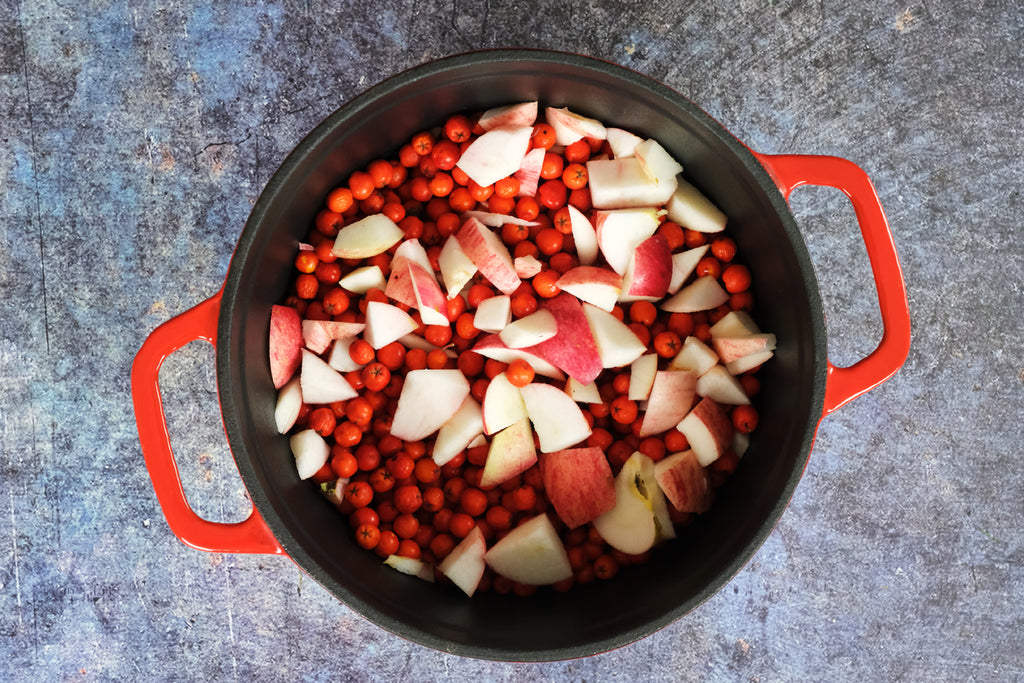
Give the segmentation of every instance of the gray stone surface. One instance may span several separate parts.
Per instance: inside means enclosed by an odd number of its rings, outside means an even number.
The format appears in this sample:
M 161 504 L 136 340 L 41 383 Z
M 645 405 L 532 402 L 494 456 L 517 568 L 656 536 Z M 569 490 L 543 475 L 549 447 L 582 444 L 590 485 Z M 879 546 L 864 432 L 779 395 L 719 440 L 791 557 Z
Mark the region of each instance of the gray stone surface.
M 604 1 L 475 3 L 390 0 L 369 3 L 3 2 L 0 14 L 0 624 L 0 679 L 35 680 L 1020 680 L 1024 675 L 1021 417 L 1024 406 L 1024 247 L 1020 238 L 1024 15 L 1015 2 L 937 3 L 847 2 L 621 3 Z M 250 206 L 286 153 L 326 115 L 375 81 L 425 60 L 468 49 L 500 46 L 548 47 L 583 52 L 637 69 L 684 93 L 759 151 L 832 154 L 860 163 L 876 183 L 902 259 L 915 331 L 911 356 L 897 377 L 824 419 L 807 471 L 776 531 L 736 579 L 692 614 L 637 644 L 576 662 L 510 665 L 463 659 L 407 643 L 364 621 L 303 575 L 286 557 L 203 554 L 173 537 L 154 498 L 138 442 L 128 382 L 132 357 L 153 327 L 217 292 Z M 842 365 L 870 353 L 882 333 L 869 268 L 850 207 L 837 190 L 798 189 L 791 202 L 814 259 L 825 301 L 831 358 Z M 218 521 L 239 520 L 248 509 L 219 423 L 211 348 L 197 342 L 169 359 L 161 375 L 187 493 L 200 513 Z

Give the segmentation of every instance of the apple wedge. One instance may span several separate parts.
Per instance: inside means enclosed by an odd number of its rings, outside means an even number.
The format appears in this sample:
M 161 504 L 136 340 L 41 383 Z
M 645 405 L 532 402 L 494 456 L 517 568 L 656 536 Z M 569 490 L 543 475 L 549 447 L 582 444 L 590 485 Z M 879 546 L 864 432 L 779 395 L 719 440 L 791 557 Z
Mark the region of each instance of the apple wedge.
M 553 338 L 557 332 L 557 323 L 553 314 L 547 308 L 543 308 L 511 322 L 498 333 L 501 341 L 511 349 L 518 349 L 530 347 Z
M 339 372 L 345 373 L 361 369 L 363 365 L 355 362 L 351 357 L 349 350 L 351 345 L 358 337 L 340 339 L 335 341 L 328 355 L 328 363 L 330 367 Z
M 727 220 L 726 215 L 695 187 L 684 179 L 677 178 L 678 186 L 667 201 L 668 218 L 681 226 L 695 231 L 707 233 L 721 232 L 725 227 Z
M 482 407 L 482 417 L 483 433 L 489 435 L 497 433 L 515 422 L 527 417 L 526 407 L 519 388 L 509 382 L 505 372 L 495 375 L 488 384 L 484 395 Z
M 712 492 L 709 477 L 692 450 L 687 450 L 669 455 L 655 464 L 655 479 L 670 504 L 680 512 L 700 514 L 709 510 L 712 499 Z
M 545 492 L 559 517 L 568 528 L 572 529 L 580 526 L 611 510 L 616 503 L 615 480 L 610 466 L 602 449 L 597 447 L 584 447 L 541 454 L 539 462 Z
M 472 217 L 467 219 L 456 234 L 456 238 L 463 251 L 476 266 L 482 275 L 504 294 L 510 295 L 521 285 L 521 280 L 516 273 L 513 260 L 506 246 L 498 236 L 477 219 Z
M 517 275 L 523 280 L 532 278 L 543 270 L 543 265 L 535 256 L 529 255 L 514 258 L 514 268 Z
M 621 158 L 607 159 L 592 159 L 587 162 L 588 178 L 592 204 L 595 209 L 620 209 L 642 207 L 662 206 L 670 199 L 677 188 L 676 181 L 656 182 L 646 173 L 640 160 L 633 156 Z
M 705 373 L 717 364 L 719 360 L 717 355 L 711 348 L 694 336 L 690 335 L 684 339 L 682 347 L 679 352 L 669 363 L 668 370 L 689 370 L 699 376 Z
M 487 550 L 483 534 L 479 527 L 473 527 L 469 534 L 442 560 L 438 566 L 439 571 L 470 597 L 474 594 L 482 578 L 486 568 L 484 557 Z
M 531 126 L 535 125 L 539 110 L 538 101 L 529 101 L 496 107 L 486 110 L 480 117 L 477 122 L 481 129 L 487 131 L 504 126 Z
M 664 310 L 670 312 L 697 312 L 711 310 L 729 301 L 729 293 L 722 287 L 714 276 L 706 275 L 695 280 L 682 288 L 675 294 L 661 303 L 660 307 Z
M 393 305 L 378 301 L 370 301 L 366 307 L 366 327 L 363 337 L 374 349 L 379 349 L 401 338 L 417 329 L 419 325 L 408 313 Z
M 551 313 L 556 322 L 556 336 L 528 348 L 527 350 L 546 360 L 570 376 L 585 384 L 595 380 L 602 371 L 601 357 L 591 327 L 580 303 L 572 294 L 562 292 L 543 303 L 543 308 Z
M 446 296 L 442 291 L 432 271 L 411 260 L 406 263 L 411 279 L 415 300 L 415 304 L 424 325 L 439 325 L 446 326 L 450 325 L 447 315 Z
M 457 369 L 422 369 L 408 372 L 402 387 L 392 424 L 391 435 L 406 441 L 418 441 L 438 431 L 458 411 L 469 392 L 470 386 L 465 376 Z
M 357 397 L 358 393 L 346 380 L 342 375 L 316 354 L 303 348 L 300 375 L 300 384 L 303 402 L 309 404 L 327 404 Z
M 442 425 L 438 431 L 432 451 L 432 458 L 437 465 L 441 466 L 447 463 L 467 448 L 478 435 L 482 434 L 484 429 L 481 406 L 471 395 L 467 395 L 463 402 L 455 414 Z
M 533 130 L 531 125 L 506 125 L 489 130 L 478 137 L 464 150 L 456 164 L 468 177 L 481 186 L 486 186 L 515 173 L 520 167 L 524 157 L 528 151 Z
M 526 196 L 532 197 L 536 194 L 546 153 L 546 149 L 538 147 L 530 150 L 524 157 L 520 166 L 513 176 L 519 183 L 519 189 L 517 195 L 521 197 Z
M 699 380 L 695 373 L 688 371 L 660 371 L 656 373 L 642 421 L 639 436 L 642 438 L 661 433 L 676 426 L 689 412 L 698 391 Z
M 659 234 L 655 234 L 638 244 L 628 264 L 622 280 L 622 289 L 618 301 L 629 302 L 641 300 L 657 301 L 668 293 L 673 271 L 673 262 L 671 250 L 665 237 Z
M 431 583 L 435 581 L 434 571 L 432 565 L 419 559 L 399 555 L 395 554 L 391 554 L 384 560 L 384 564 L 402 573 L 416 577 Z
M 571 204 L 566 205 L 569 217 L 573 240 L 580 264 L 586 266 L 592 265 L 595 261 L 599 251 L 596 232 L 592 223 L 580 210 Z
M 269 359 L 273 384 L 276 389 L 283 387 L 294 375 L 301 363 L 304 343 L 302 332 L 302 320 L 297 310 L 289 306 L 273 305 L 271 309 L 269 333 Z
M 504 344 L 498 334 L 491 334 L 485 336 L 481 336 L 478 342 L 473 346 L 472 350 L 487 358 L 491 358 L 504 363 L 510 363 L 514 360 L 520 358 L 525 360 L 533 367 L 536 374 L 558 380 L 565 380 L 565 374 L 551 363 L 530 351 L 530 348 L 510 348 Z
M 710 327 L 709 331 L 712 338 L 721 337 L 740 337 L 758 334 L 761 332 L 758 326 L 749 313 L 742 311 L 731 311 Z
M 446 290 L 448 299 L 452 299 L 457 296 L 478 271 L 477 267 L 460 246 L 456 237 L 452 234 L 446 240 L 439 255 L 438 262 L 439 268 Z
M 592 520 L 594 527 L 604 540 L 615 549 L 628 554 L 638 554 L 646 552 L 661 540 L 674 537 L 675 533 L 667 512 L 667 502 L 655 479 L 655 464 L 649 457 L 638 451 L 627 459 L 615 480 L 615 507 Z
M 537 463 L 537 455 L 530 420 L 524 417 L 498 432 L 491 439 L 487 457 L 480 479 L 480 487 L 484 489 L 493 488 L 518 475 Z
M 305 429 L 290 437 L 289 443 L 300 479 L 305 480 L 314 476 L 327 462 L 330 452 L 330 447 L 320 434 L 311 429 Z
M 405 236 L 404 232 L 389 218 L 381 213 L 368 216 L 341 228 L 336 236 L 332 251 L 336 257 L 347 259 L 364 259 L 383 253 L 402 240 Z
M 565 391 L 576 403 L 586 403 L 590 404 L 597 403 L 602 403 L 603 401 L 596 383 L 582 384 L 570 376 L 566 383 Z
M 537 221 L 525 219 L 513 215 L 476 210 L 469 210 L 462 213 L 464 219 L 471 217 L 477 218 L 485 225 L 494 228 L 500 228 L 506 224 L 532 227 L 540 224 Z
M 386 286 L 386 281 L 379 266 L 374 265 L 372 266 L 365 266 L 354 269 L 339 280 L 338 285 L 347 291 L 356 294 L 364 294 L 371 289 L 379 289 L 383 290 Z
M 623 278 L 618 274 L 606 268 L 580 265 L 565 272 L 556 282 L 557 286 L 562 290 L 575 296 L 582 301 L 592 304 L 606 311 L 611 311 L 614 307 L 622 290 Z
M 566 550 L 554 526 L 546 514 L 542 513 L 516 526 L 484 554 L 485 563 L 496 573 L 518 583 L 529 585 L 549 585 L 572 577 L 573 573 Z
M 712 399 L 721 404 L 732 405 L 748 405 L 750 401 L 738 380 L 729 371 L 726 367 L 717 363 L 697 380 L 696 391 L 698 395 Z
M 293 427 L 299 416 L 303 402 L 300 381 L 300 377 L 294 377 L 278 391 L 275 407 L 275 424 L 280 434 L 285 434 Z
M 630 364 L 630 380 L 628 390 L 628 399 L 634 401 L 646 401 L 650 395 L 658 369 L 659 356 L 655 353 L 649 353 L 641 356 Z
M 726 368 L 732 375 L 739 375 L 760 366 L 775 355 L 773 351 L 762 351 L 749 354 L 733 361 L 726 363 Z
M 669 183 L 675 188 L 677 184 L 676 176 L 684 171 L 682 165 L 674 158 L 654 139 L 647 139 L 634 146 L 634 155 L 639 161 L 643 170 L 651 179 L 660 184 Z
M 307 320 L 302 320 L 302 334 L 306 349 L 321 355 L 326 350 L 334 340 L 354 338 L 365 330 L 365 324 L 318 320 Z
M 712 346 L 718 355 L 721 362 L 726 364 L 751 354 L 774 350 L 776 346 L 776 338 L 774 334 L 759 333 L 742 336 L 712 336 Z
M 565 393 L 554 386 L 535 382 L 520 388 L 528 416 L 538 437 L 541 452 L 548 453 L 572 447 L 587 439 L 591 434 L 591 427 L 576 402 Z
M 606 138 L 606 127 L 598 120 L 580 115 L 565 108 L 545 107 L 545 114 L 546 122 L 555 130 L 555 144 L 565 146 L 584 138 L 603 140 Z
M 734 432 L 727 408 L 710 398 L 703 398 L 676 427 L 687 439 L 701 466 L 705 467 L 719 458 L 731 444 Z
M 606 138 L 611 148 L 613 158 L 633 157 L 637 145 L 644 141 L 642 138 L 629 131 L 620 128 L 612 127 L 606 128 Z
M 709 243 L 704 245 L 673 254 L 672 257 L 672 272 L 668 290 L 668 294 L 676 294 L 686 282 L 694 271 L 700 261 L 705 255 L 710 247 Z
M 624 275 L 638 246 L 653 235 L 659 226 L 658 214 L 656 210 L 635 208 L 603 211 L 596 211 L 593 222 L 595 228 L 599 249 L 611 268 L 619 275 Z
M 638 358 L 647 350 L 645 345 L 629 327 L 610 313 L 589 304 L 584 303 L 582 307 L 589 324 L 603 368 L 623 367 L 630 364 Z
M 477 306 L 474 316 L 474 327 L 485 332 L 499 333 L 511 322 L 511 300 L 509 295 L 496 295 L 483 300 Z

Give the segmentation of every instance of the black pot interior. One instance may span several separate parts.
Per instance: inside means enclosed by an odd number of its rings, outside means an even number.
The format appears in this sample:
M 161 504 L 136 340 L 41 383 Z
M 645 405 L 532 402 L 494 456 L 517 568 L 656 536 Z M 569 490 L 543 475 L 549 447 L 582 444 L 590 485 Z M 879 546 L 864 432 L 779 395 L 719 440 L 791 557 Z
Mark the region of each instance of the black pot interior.
M 379 626 L 421 644 L 461 655 L 498 660 L 525 661 L 565 659 L 597 653 L 635 641 L 674 621 L 719 590 L 756 551 L 780 517 L 806 464 L 823 404 L 826 343 L 818 290 L 802 238 L 780 194 L 750 152 L 697 107 L 672 90 L 624 68 L 576 55 L 526 50 L 502 50 L 459 55 L 407 71 L 375 87 L 342 107 L 307 137 L 273 177 L 254 208 L 236 250 L 225 285 L 218 336 L 217 364 L 220 399 L 229 440 L 248 492 L 290 557 L 335 596 Z M 711 510 L 676 540 L 662 547 L 649 565 L 629 567 L 612 580 L 579 586 L 564 594 L 544 589 L 530 599 L 487 593 L 468 599 L 453 587 L 429 584 L 384 567 L 376 556 L 355 546 L 345 520 L 297 475 L 286 439 L 274 431 L 275 392 L 269 375 L 267 332 L 270 306 L 285 297 L 294 255 L 326 193 L 351 172 L 381 154 L 392 153 L 416 132 L 441 123 L 451 113 L 534 99 L 546 105 L 562 106 L 658 140 L 684 164 L 686 175 L 726 212 L 742 258 L 752 266 L 758 323 L 780 339 L 776 358 L 762 370 L 761 421 L 747 455 Z

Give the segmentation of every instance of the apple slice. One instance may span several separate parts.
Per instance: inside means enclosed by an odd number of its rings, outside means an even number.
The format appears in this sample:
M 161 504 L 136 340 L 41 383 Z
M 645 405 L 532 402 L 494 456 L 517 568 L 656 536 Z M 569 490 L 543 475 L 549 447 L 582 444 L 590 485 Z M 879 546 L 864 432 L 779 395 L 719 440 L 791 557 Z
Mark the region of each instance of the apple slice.
M 417 329 L 419 325 L 411 316 L 401 309 L 393 305 L 378 301 L 370 301 L 366 307 L 366 327 L 363 337 L 374 349 L 379 349 L 401 338 Z
M 496 573 L 518 583 L 529 585 L 549 585 L 569 578 L 574 574 L 567 553 L 557 531 L 545 513 L 540 514 L 521 523 L 490 548 L 484 555 L 485 562 Z
M 697 247 L 677 253 L 672 255 L 672 271 L 668 293 L 673 294 L 679 291 L 683 285 L 694 271 L 699 261 L 703 258 L 710 247 L 709 243 Z
M 368 216 L 341 228 L 336 236 L 332 251 L 337 258 L 352 259 L 364 259 L 383 253 L 402 240 L 405 236 L 404 232 L 389 218 L 385 214 L 377 213 Z
M 456 369 L 423 369 L 407 372 L 392 423 L 391 435 L 406 441 L 418 441 L 438 431 L 458 411 L 469 392 L 469 384 L 462 372 Z
M 326 320 L 302 320 L 302 335 L 306 348 L 315 353 L 320 354 L 327 350 L 333 340 L 352 338 L 362 333 L 366 325 L 362 323 L 350 323 Z
M 565 374 L 551 363 L 532 352 L 529 348 L 510 348 L 503 343 L 498 334 L 483 335 L 472 348 L 472 350 L 487 358 L 491 358 L 504 363 L 510 363 L 516 359 L 521 358 L 527 361 L 533 368 L 536 374 L 558 380 L 565 380 Z
M 514 259 L 514 268 L 518 276 L 522 279 L 529 279 L 540 273 L 543 269 L 543 264 L 537 258 L 529 254 Z
M 608 127 L 606 130 L 606 138 L 611 148 L 612 154 L 614 158 L 633 157 L 637 145 L 644 141 L 642 138 L 629 131 L 620 128 Z
M 525 155 L 519 169 L 512 176 L 519 181 L 519 188 L 517 196 L 525 196 L 534 197 L 537 191 L 546 151 L 544 148 L 534 148 Z
M 539 225 L 538 221 L 523 219 L 513 215 L 475 210 L 469 210 L 462 213 L 464 219 L 471 217 L 477 218 L 485 225 L 495 228 L 500 228 L 506 224 L 510 223 L 514 225 L 531 227 Z
M 750 401 L 738 380 L 728 370 L 725 366 L 718 364 L 711 368 L 697 380 L 696 390 L 698 395 L 710 398 L 721 404 L 732 405 L 748 405 Z
M 499 333 L 499 338 L 509 349 L 521 349 L 536 345 L 554 337 L 557 332 L 557 323 L 553 314 L 547 308 L 543 308 L 509 323 Z
M 326 404 L 355 398 L 358 394 L 340 373 L 331 367 L 316 354 L 303 348 L 300 375 L 300 383 L 303 402 L 309 404 Z
M 285 434 L 293 427 L 299 416 L 303 402 L 300 381 L 300 377 L 294 377 L 278 391 L 275 407 L 275 424 L 280 434 Z
M 345 373 L 361 369 L 363 365 L 355 362 L 351 357 L 349 350 L 351 345 L 358 337 L 340 339 L 335 341 L 328 356 L 328 363 L 331 368 L 341 373 Z
M 438 570 L 470 597 L 474 594 L 486 569 L 486 565 L 483 558 L 486 552 L 486 542 L 482 532 L 479 527 L 474 526 L 470 533 L 438 564 Z
M 529 469 L 537 462 L 537 454 L 529 418 L 523 417 L 495 434 L 491 440 L 486 461 L 480 478 L 480 488 L 487 489 L 497 486 Z
M 582 308 L 589 323 L 601 362 L 603 368 L 623 367 L 630 364 L 642 355 L 646 350 L 646 346 L 626 324 L 619 320 L 612 314 L 589 304 L 583 303 Z
M 431 261 L 425 249 L 418 239 L 410 238 L 401 242 L 395 250 L 392 257 L 392 270 L 394 270 L 394 265 L 395 259 L 403 258 L 419 264 L 426 270 L 432 274 L 433 273 Z
M 669 455 L 655 464 L 655 480 L 670 503 L 680 512 L 700 514 L 709 510 L 712 498 L 712 490 L 707 472 L 700 464 L 692 449 Z
M 727 363 L 725 367 L 732 375 L 739 375 L 761 365 L 774 356 L 774 351 L 765 351 L 752 353 L 735 360 Z
M 678 291 L 675 295 L 663 301 L 659 306 L 664 310 L 670 312 L 697 312 L 711 310 L 729 301 L 729 294 L 713 275 L 706 275 L 698 278 Z
M 415 297 L 415 304 L 424 325 L 434 325 L 449 326 L 450 322 L 447 315 L 447 300 L 431 270 L 424 268 L 420 263 L 409 260 L 406 264 L 410 275 Z
M 480 117 L 477 122 L 481 129 L 487 131 L 504 126 L 534 126 L 538 115 L 538 101 L 531 101 L 497 107 L 486 110 Z
M 515 271 L 513 260 L 506 246 L 499 237 L 476 218 L 468 218 L 456 234 L 456 239 L 468 257 L 477 267 L 482 275 L 504 294 L 511 295 L 522 283 Z
M 327 462 L 330 452 L 330 447 L 320 434 L 312 429 L 306 429 L 290 437 L 289 443 L 300 479 L 305 480 L 314 476 Z
M 570 376 L 585 384 L 595 380 L 603 369 L 598 347 L 587 318 L 579 301 L 571 294 L 563 292 L 544 302 L 543 308 L 552 314 L 556 322 L 556 336 L 526 349 L 548 361 Z
M 721 337 L 741 337 L 760 333 L 760 329 L 749 313 L 742 311 L 730 311 L 711 327 L 709 331 L 712 338 Z
M 589 266 L 595 262 L 599 250 L 595 228 L 585 214 L 571 204 L 566 205 L 569 218 L 573 239 L 580 265 Z
M 776 346 L 776 338 L 774 334 L 759 333 L 742 336 L 722 336 L 718 337 L 712 336 L 712 346 L 718 355 L 721 362 L 726 364 L 751 354 L 774 350 Z
M 630 379 L 628 391 L 628 399 L 634 401 L 646 401 L 650 394 L 658 369 L 659 356 L 655 353 L 650 353 L 639 356 L 630 366 Z
M 467 395 L 457 412 L 442 425 L 437 434 L 432 451 L 432 458 L 437 465 L 441 466 L 447 463 L 468 447 L 469 443 L 482 433 L 484 429 L 481 406 L 471 395 Z
M 676 426 L 688 413 L 693 405 L 695 395 L 698 391 L 699 378 L 691 371 L 660 371 L 656 373 L 648 400 L 647 407 L 643 417 L 639 435 L 642 438 L 661 433 Z
M 587 302 L 607 311 L 611 311 L 614 307 L 622 290 L 623 278 L 618 274 L 611 270 L 601 267 L 580 265 L 565 272 L 556 282 L 557 286 L 562 290 L 575 296 L 582 301 Z
M 489 435 L 494 434 L 527 416 L 526 407 L 519 388 L 509 382 L 505 372 L 495 375 L 488 384 L 483 398 L 482 415 L 483 433 Z
M 642 164 L 635 156 L 622 158 L 608 159 L 593 158 L 587 162 L 588 177 L 592 206 L 596 209 L 621 209 L 628 208 L 662 206 L 671 198 L 677 186 L 675 182 L 657 182 L 651 179 L 645 171 Z
M 604 402 L 595 381 L 587 384 L 582 384 L 570 376 L 566 383 L 565 391 L 572 399 L 578 403 L 586 403 L 591 404 Z
M 439 255 L 438 262 L 439 268 L 447 293 L 447 298 L 452 299 L 459 294 L 464 287 L 473 277 L 477 271 L 477 267 L 460 246 L 455 236 L 451 235 L 446 240 Z
M 718 363 L 718 356 L 712 349 L 697 338 L 691 335 L 684 339 L 681 350 L 669 364 L 669 370 L 689 370 L 699 376 L 704 374 Z
M 736 431 L 734 434 L 731 449 L 736 453 L 738 458 L 742 459 L 749 447 L 750 443 L 750 434 Z
M 562 450 L 576 445 L 588 438 L 591 434 L 591 427 L 576 402 L 565 393 L 554 386 L 535 382 L 520 388 L 529 418 L 539 439 L 540 451 L 546 453 Z
M 628 302 L 640 300 L 657 301 L 666 295 L 670 286 L 673 269 L 672 253 L 666 238 L 660 234 L 654 234 L 639 244 L 630 259 L 623 277 L 622 289 L 619 301 Z
M 611 268 L 620 275 L 625 274 L 631 259 L 638 246 L 654 234 L 659 226 L 658 212 L 653 209 L 634 209 L 599 211 L 594 214 L 594 224 L 599 248 Z
M 634 149 L 634 154 L 646 174 L 657 183 L 671 183 L 674 189 L 677 184 L 676 176 L 683 172 L 683 167 L 656 140 L 648 139 L 636 145 Z
M 655 479 L 655 464 L 649 457 L 638 451 L 627 459 L 615 480 L 615 507 L 593 520 L 594 527 L 603 539 L 615 549 L 628 554 L 639 554 L 648 551 L 661 539 L 675 537 L 671 522 L 667 517 L 667 505 L 664 496 Z
M 724 406 L 709 398 L 703 398 L 676 427 L 687 439 L 701 466 L 706 467 L 720 457 L 730 445 L 733 437 L 733 428 L 728 411 Z
M 546 122 L 554 129 L 556 145 L 568 145 L 586 137 L 601 140 L 606 139 L 606 128 L 600 121 L 580 115 L 565 108 L 545 107 Z
M 374 265 L 372 266 L 365 266 L 354 269 L 339 280 L 338 285 L 347 291 L 356 294 L 364 294 L 371 289 L 379 289 L 383 290 L 386 286 L 386 281 L 379 266 Z
M 495 128 L 484 133 L 474 140 L 462 153 L 456 164 L 468 177 L 481 186 L 486 186 L 514 173 L 518 170 L 529 148 L 533 127 L 526 125 L 508 125 Z
M 611 510 L 616 505 L 615 479 L 607 459 L 602 449 L 598 447 L 584 447 L 541 454 L 539 464 L 545 492 L 559 517 L 569 529 L 574 529 Z
M 474 327 L 481 331 L 497 333 L 503 330 L 511 321 L 511 298 L 507 295 L 496 295 L 483 300 L 478 304 L 474 315 Z
M 725 227 L 727 220 L 726 215 L 695 187 L 684 179 L 677 178 L 678 185 L 667 202 L 668 218 L 681 226 L 695 231 L 708 233 L 721 232 Z
M 416 577 L 432 583 L 435 581 L 433 568 L 430 564 L 419 559 L 403 556 L 395 554 L 391 554 L 384 560 L 384 564 L 402 573 Z
M 273 384 L 276 389 L 283 387 L 294 375 L 299 368 L 302 358 L 301 354 L 304 344 L 302 332 L 302 319 L 297 310 L 289 306 L 273 305 L 271 309 L 269 333 L 269 359 Z

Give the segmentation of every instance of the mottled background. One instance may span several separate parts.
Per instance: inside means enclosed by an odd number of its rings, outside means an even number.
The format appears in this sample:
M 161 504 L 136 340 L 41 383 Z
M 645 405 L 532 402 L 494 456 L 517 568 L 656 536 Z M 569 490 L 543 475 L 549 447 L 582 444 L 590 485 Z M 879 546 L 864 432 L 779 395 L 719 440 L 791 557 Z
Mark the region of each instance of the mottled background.
M 16 680 L 752 680 L 1018 680 L 1024 677 L 1021 429 L 1024 383 L 1021 211 L 1024 14 L 1015 2 L 727 2 L 495 2 L 383 0 L 371 2 L 0 2 L 0 677 Z M 832 154 L 856 161 L 871 175 L 886 209 L 907 279 L 915 336 L 910 358 L 896 378 L 824 419 L 806 474 L 775 532 L 735 581 L 690 615 L 641 642 L 608 654 L 562 663 L 508 665 L 458 658 L 407 643 L 362 620 L 281 557 L 208 554 L 185 547 L 170 532 L 153 495 L 137 439 L 129 387 L 132 357 L 154 327 L 217 292 L 251 204 L 288 151 L 326 115 L 373 83 L 400 70 L 455 51 L 498 46 L 546 47 L 583 52 L 639 70 L 683 92 L 759 151 Z M 795 192 L 791 204 L 807 240 L 824 294 L 831 360 L 848 364 L 872 350 L 882 333 L 866 257 L 848 202 L 836 189 L 808 188 Z M 196 510 L 215 521 L 236 521 L 249 509 L 218 418 L 212 348 L 196 342 L 168 359 L 161 376 L 184 485 Z

